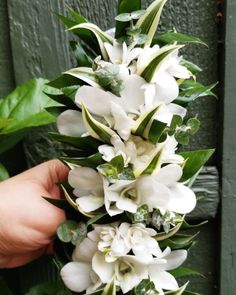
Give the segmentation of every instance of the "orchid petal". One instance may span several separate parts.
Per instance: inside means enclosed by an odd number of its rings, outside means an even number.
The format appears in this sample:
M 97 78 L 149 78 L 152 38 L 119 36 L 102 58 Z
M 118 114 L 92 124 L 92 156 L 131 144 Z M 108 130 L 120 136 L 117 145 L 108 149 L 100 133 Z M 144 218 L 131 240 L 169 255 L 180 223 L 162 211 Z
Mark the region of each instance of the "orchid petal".
M 171 103 L 167 106 L 168 108 L 170 113 L 178 115 L 182 117 L 182 118 L 186 116 L 187 111 L 186 108 L 185 108 L 173 103 Z
M 134 74 L 129 76 L 123 81 L 124 87 L 124 88 L 120 93 L 122 99 L 125 107 L 126 111 L 131 112 L 137 112 L 138 109 L 139 111 L 140 106 L 144 104 L 145 100 L 144 89 L 141 87 L 147 83 L 144 79 L 137 75 Z
M 60 273 L 63 281 L 67 287 L 71 290 L 75 292 L 81 292 L 87 289 L 92 283 L 91 279 L 90 278 L 90 273 L 92 270 L 91 265 L 87 263 L 79 262 L 72 262 L 68 263 L 62 268 Z
M 111 280 L 114 273 L 114 264 L 112 263 L 108 263 L 106 262 L 104 254 L 103 254 L 100 252 L 96 252 L 92 260 L 92 267 L 95 272 L 99 277 L 104 284 L 107 283 Z
M 75 168 L 69 172 L 68 181 L 71 186 L 74 187 L 78 196 L 85 196 L 89 194 L 92 192 L 97 195 L 101 195 L 103 190 L 102 185 L 102 179 L 101 177 L 96 170 L 93 169 L 88 167 L 77 167 Z
M 134 121 L 129 117 L 127 115 L 123 109 L 122 108 L 122 107 L 112 102 L 111 103 L 111 112 L 114 118 L 115 123 L 114 128 L 118 132 L 122 139 L 127 140 L 128 140 L 129 137 L 131 133 L 131 130 L 134 124 Z
M 165 72 L 160 72 L 162 73 L 157 73 L 151 81 L 156 83 L 156 96 L 155 98 L 158 103 L 163 103 L 168 104 L 178 97 L 179 91 L 179 87 L 177 82 L 169 73 Z
M 75 247 L 72 257 L 73 261 L 84 262 L 91 262 L 93 256 L 97 250 L 97 242 L 94 241 L 88 238 L 85 238 L 82 242 Z
M 169 210 L 178 213 L 182 214 L 186 214 L 192 211 L 196 205 L 196 197 L 194 193 L 191 189 L 184 185 L 180 183 L 177 183 L 176 185 L 170 188 L 170 197 Z
M 178 268 L 186 259 L 187 257 L 187 251 L 185 250 L 177 250 L 173 251 L 163 258 L 165 258 L 167 262 L 167 264 L 165 266 L 165 270 L 170 270 Z M 162 267 L 161 265 L 160 268 Z
M 82 210 L 86 212 L 90 212 L 94 211 L 99 208 L 103 206 L 104 205 L 104 201 L 103 197 L 90 195 L 89 196 L 81 197 L 76 199 L 76 203 L 79 205 Z
M 171 290 L 177 290 L 178 288 L 178 284 L 174 276 L 167 272 L 158 270 L 159 265 L 155 266 L 156 265 L 151 265 L 149 269 L 150 280 L 155 284 L 155 288 L 162 294 L 164 294 L 162 290 L 162 289 Z
M 80 106 L 83 104 L 87 107 L 90 112 L 94 114 L 102 117 L 111 115 L 110 114 L 110 102 L 113 101 L 119 104 L 118 97 L 109 92 L 107 92 L 101 89 L 89 86 L 83 86 L 78 89 L 78 90 L 75 97 L 75 102 Z
M 72 136 L 76 136 L 74 137 L 80 136 L 87 131 L 84 125 L 82 117 L 82 113 L 78 111 L 74 110 L 66 110 L 58 116 L 57 121 L 57 128 L 60 133 L 65 135 Z
M 181 177 L 183 172 L 181 167 L 179 165 L 175 164 L 170 164 L 160 169 L 156 175 L 155 178 L 158 182 L 168 186 L 171 185 L 175 184 Z

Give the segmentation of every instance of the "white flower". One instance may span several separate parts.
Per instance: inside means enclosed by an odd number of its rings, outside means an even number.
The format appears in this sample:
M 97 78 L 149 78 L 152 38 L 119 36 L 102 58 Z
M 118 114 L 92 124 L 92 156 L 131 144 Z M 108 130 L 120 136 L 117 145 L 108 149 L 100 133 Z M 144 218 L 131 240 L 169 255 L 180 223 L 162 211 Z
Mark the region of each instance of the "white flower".
M 183 214 L 191 212 L 194 208 L 196 204 L 196 197 L 193 191 L 189 188 L 183 184 L 178 182 L 182 175 L 182 169 L 179 165 L 175 164 L 170 164 L 160 169 L 155 175 L 142 176 L 137 180 L 136 189 L 140 199 L 143 204 L 147 204 L 151 212 L 154 209 L 159 209 L 163 215 L 167 211 Z
M 115 261 L 111 263 L 107 263 L 104 255 L 100 252 L 96 252 L 93 258 L 92 267 L 93 269 L 99 277 L 101 281 L 105 284 L 109 282 L 114 277 L 116 287 L 119 286 L 124 294 L 131 290 L 136 286 L 144 279 L 148 279 L 148 266 L 141 260 L 135 256 L 128 255 L 121 257 Z
M 196 204 L 196 198 L 193 191 L 183 184 L 178 182 L 182 175 L 182 170 L 180 166 L 176 164 L 170 164 L 160 169 L 153 175 L 143 175 L 134 180 L 117 180 L 113 185 L 108 186 L 108 182 L 104 181 L 105 206 L 107 211 L 111 216 L 119 214 L 125 211 L 132 213 L 135 213 L 140 206 L 146 204 L 151 212 L 155 209 L 159 209 L 163 215 L 167 211 L 183 214 L 191 212 L 194 208 Z
M 81 112 L 73 110 L 66 110 L 58 116 L 57 121 L 57 128 L 60 133 L 69 136 L 74 136 L 76 137 L 85 134 L 86 130 L 84 123 L 83 124 L 82 114 Z
M 123 44 L 119 43 L 115 40 L 114 39 L 114 44 L 112 45 L 109 43 L 105 42 L 104 45 L 108 54 L 110 61 L 114 64 L 122 64 L 128 66 L 131 62 L 133 60 L 137 58 L 142 51 L 142 48 L 133 48 L 133 46 L 131 46 L 127 47 L 126 43 L 124 41 Z
M 75 100 L 76 104 L 80 107 L 83 103 L 93 115 L 100 117 L 101 120 L 105 119 L 108 124 L 116 130 L 123 139 L 127 140 L 131 132 L 131 128 L 133 127 L 134 121 L 130 115 L 135 115 L 139 114 L 141 105 L 145 104 L 144 103 L 144 89 L 141 87 L 147 82 L 139 76 L 135 75 L 128 75 L 126 79 L 123 81 L 124 85 L 124 89 L 120 93 L 120 97 L 117 96 L 108 91 L 89 86 L 83 86 L 78 89 Z
M 176 268 L 180 266 L 185 260 L 187 256 L 187 251 L 185 250 L 181 250 L 171 251 L 168 247 L 163 253 L 162 259 L 156 258 L 154 258 L 152 262 L 149 265 L 148 272 L 150 279 L 154 284 L 156 289 L 159 293 L 160 295 L 164 295 L 163 289 L 173 291 L 179 289 L 178 284 L 174 276 L 167 272 L 167 270 L 171 270 Z
M 98 240 L 97 249 L 106 255 L 105 256 L 105 260 L 108 262 L 112 262 L 119 258 L 121 256 L 123 256 L 127 254 L 130 250 L 130 248 L 126 245 L 124 240 L 118 228 L 118 224 L 116 223 L 117 224 L 101 225 L 93 225 L 94 229 L 93 231 L 88 234 L 88 235 L 91 239 Z
M 68 263 L 62 268 L 60 273 L 63 281 L 67 287 L 71 290 L 75 292 L 81 292 L 87 289 L 91 290 L 95 289 L 101 285 L 101 281 L 94 272 L 92 268 L 92 259 L 94 255 L 97 250 L 97 243 L 86 237 L 79 245 L 77 245 L 73 253 L 72 258 L 73 261 Z
M 153 255 L 157 257 L 158 257 L 162 256 L 162 252 L 160 248 L 158 243 L 154 237 L 157 234 L 155 230 L 150 228 L 145 227 L 145 225 L 140 223 L 136 224 L 133 224 L 123 223 L 119 226 L 119 230 L 128 248 L 132 250 L 134 254 L 144 261 L 152 260 Z
M 74 188 L 74 194 L 78 197 L 75 202 L 80 206 L 83 211 L 88 212 L 94 211 L 104 205 L 104 200 L 103 185 L 102 178 L 99 173 L 95 170 L 91 168 L 87 167 L 77 167 L 69 171 L 68 181 L 70 185 Z

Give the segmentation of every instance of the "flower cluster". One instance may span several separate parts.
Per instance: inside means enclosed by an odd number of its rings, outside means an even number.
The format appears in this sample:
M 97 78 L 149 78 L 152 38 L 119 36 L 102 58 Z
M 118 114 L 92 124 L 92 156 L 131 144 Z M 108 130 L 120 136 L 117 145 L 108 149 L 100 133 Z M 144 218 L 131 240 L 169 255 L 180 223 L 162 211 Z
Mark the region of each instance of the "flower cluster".
M 154 237 L 157 233 L 154 229 L 148 228 L 143 224 L 130 224 L 125 222 L 120 224 L 94 225 L 94 230 L 88 233 L 88 235 L 75 249 L 72 256 L 73 262 L 70 262 L 63 267 L 61 271 L 62 278 L 66 285 L 73 291 L 80 292 L 86 289 L 88 294 L 100 288 L 103 284 L 107 284 L 113 281 L 118 288 L 125 294 L 136 286 L 144 279 L 150 278 L 159 294 L 164 294 L 163 289 L 172 290 L 178 290 L 178 285 L 174 277 L 167 270 L 176 269 L 186 258 L 187 254 L 187 250 L 178 250 L 172 251 L 168 246 L 163 252 L 160 248 L 158 243 Z M 132 251 L 132 255 L 128 253 Z
M 130 12 L 130 5 L 127 0 L 122 2 L 122 14 L 118 15 L 115 36 L 112 37 L 84 19 L 71 9 L 74 20 L 62 19 L 72 31 L 90 46 L 91 56 L 87 54 L 87 47 L 78 44 L 74 47 L 81 54 L 77 55 L 78 67 L 65 72 L 62 77 L 48 84 L 54 88 L 49 92 L 49 96 L 60 103 L 57 124 L 59 133 L 51 134 L 55 139 L 69 146 L 61 158 L 70 168 L 67 185 L 62 186 L 67 200 L 78 213 L 78 217 L 60 226 L 57 234 L 63 242 L 71 242 L 75 247 L 72 256 L 72 261 L 65 264 L 61 271 L 62 280 L 71 291 L 89 294 L 125 294 L 132 290 L 138 295 L 143 293 L 136 288 L 148 280 L 150 294 L 165 294 L 169 291 L 184 292 L 186 286 L 180 288 L 174 276 L 168 271 L 179 267 L 187 257 L 187 249 L 192 242 L 191 237 L 186 244 L 175 249 L 167 239 L 176 235 L 183 225 L 185 215 L 193 210 L 196 204 L 196 197 L 190 186 L 192 180 L 212 153 L 212 149 L 178 153 L 178 144 L 186 144 L 199 127 L 199 122 L 196 117 L 186 119 L 186 107 L 188 103 L 199 96 L 212 95 L 211 86 L 205 87 L 196 81 L 195 74 L 200 68 L 182 58 L 180 51 L 183 45 L 178 43 L 179 33 L 169 32 L 153 39 L 166 0 L 156 0 L 145 10 L 137 10 L 137 1 L 133 1 L 134 11 Z M 83 231 L 77 227 L 76 222 L 84 220 Z M 199 40 L 193 37 L 186 40 Z

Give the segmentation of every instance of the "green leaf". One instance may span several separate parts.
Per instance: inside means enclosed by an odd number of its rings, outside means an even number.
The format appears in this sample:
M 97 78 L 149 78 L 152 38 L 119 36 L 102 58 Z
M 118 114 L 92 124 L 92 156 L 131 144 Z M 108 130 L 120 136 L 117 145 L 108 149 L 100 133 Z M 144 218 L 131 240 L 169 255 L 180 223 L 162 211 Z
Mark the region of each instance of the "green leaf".
M 87 226 L 89 226 L 96 222 L 102 218 L 107 215 L 107 212 L 102 212 L 104 213 L 100 213 L 96 215 L 89 219 L 86 223 Z
M 70 242 L 75 246 L 82 242 L 85 237 L 86 237 L 87 233 L 87 227 L 85 223 L 81 222 L 78 223 L 72 220 L 66 220 L 66 221 L 58 226 L 57 231 L 57 235 L 60 240 L 65 243 L 69 243 Z
M 157 241 L 161 241 L 169 238 L 176 234 L 179 230 L 181 228 L 182 222 L 180 222 L 180 223 L 176 225 L 167 232 L 169 233 L 163 232 L 165 231 L 158 233 L 157 234 L 155 237 L 155 238 Z
M 163 249 L 167 248 L 165 247 L 170 247 L 172 250 L 187 249 L 191 247 L 193 245 L 194 241 L 194 240 L 198 234 L 198 233 L 194 235 L 189 235 L 178 233 L 176 233 L 176 234 L 167 239 L 159 241 L 160 247 Z
M 144 295 L 149 294 L 156 295 L 160 294 L 155 290 L 155 286 L 153 282 L 148 279 L 143 279 L 134 289 L 134 295 Z
M 122 156 L 121 155 L 117 155 L 119 156 L 114 157 L 111 161 L 98 166 L 97 169 L 100 173 L 108 179 L 110 183 L 114 183 L 118 178 L 119 180 L 119 175 L 122 171 L 124 168 L 124 160 Z
M 77 148 L 84 150 L 88 152 L 92 153 L 95 151 L 97 151 L 98 147 L 101 143 L 97 140 L 90 136 L 80 137 L 75 137 L 69 136 L 54 132 L 50 132 L 49 135 L 55 140 L 59 142 L 65 143 Z
M 0 286 L 1 294 L 6 295 L 13 295 L 13 294 L 9 288 L 8 287 L 5 281 L 1 276 L 0 278 Z
M 3 118 L 9 119 L 8 123 L 5 127 L 1 129 L 0 134 L 0 141 L 2 135 L 20 131 L 32 127 L 40 126 L 48 124 L 55 122 L 55 118 L 46 111 L 45 110 L 46 107 L 58 105 L 51 100 L 48 96 L 43 93 L 43 90 L 47 81 L 43 79 L 39 78 L 40 79 L 33 79 L 18 87 L 11 93 L 6 97 L 0 105 L 0 117 Z
M 148 139 L 154 143 L 157 143 L 161 137 L 167 125 L 167 123 L 163 123 L 163 122 L 157 120 L 153 120 L 153 121 L 148 134 Z
M 190 43 L 201 44 L 207 46 L 200 38 L 193 36 L 188 35 L 186 34 L 178 33 L 173 31 L 169 31 L 169 32 L 155 36 L 153 40 L 153 44 L 158 44 L 156 43 L 165 44 L 171 44 L 176 42 L 184 44 L 186 43 Z
M 208 86 L 205 86 L 193 80 L 186 80 L 181 84 L 180 85 L 180 93 L 178 97 L 174 102 L 178 104 L 183 106 L 187 106 L 188 103 L 193 101 L 200 97 L 208 96 L 212 96 L 216 97 L 216 96 L 211 90 L 219 83 L 215 83 Z
M 44 91 L 44 93 L 48 96 L 53 100 L 59 103 L 60 104 L 67 106 L 67 108 L 71 109 L 78 110 L 78 108 L 72 99 L 66 95 L 61 91 L 58 89 L 51 87 L 47 86 Z
M 190 224 L 184 220 L 181 226 L 181 230 L 196 228 L 204 225 L 207 223 L 209 222 L 207 220 L 199 223 L 197 224 Z
M 137 119 L 133 128 L 132 129 L 132 133 L 135 135 L 140 136 L 145 138 L 149 138 L 148 137 L 150 126 L 147 125 L 150 125 L 151 120 L 156 113 L 159 107 L 160 106 L 158 106 L 143 114 Z
M 163 293 L 166 295 L 179 295 L 183 294 L 188 284 L 187 282 L 186 284 L 177 290 L 175 291 L 170 291 Z
M 9 176 L 8 172 L 4 166 L 2 166 L 4 165 L 0 163 L 0 182 L 9 178 Z
M 135 213 L 131 214 L 132 223 L 141 223 L 147 221 L 149 216 L 149 209 L 147 205 L 145 204 L 141 206 L 140 206 Z
M 104 42 L 107 42 L 111 44 L 113 43 L 113 38 L 109 35 L 104 32 L 97 26 L 91 23 L 87 23 L 81 23 L 70 28 L 68 29 L 72 31 L 75 30 L 76 30 L 78 36 L 79 30 L 91 32 L 94 39 L 94 36 L 99 46 L 99 50 L 104 60 L 109 60 L 109 58 L 107 54 L 107 52 L 104 46 Z M 86 44 L 88 43 L 85 40 Z
M 65 4 L 68 10 L 76 22 L 77 24 L 87 22 L 87 19 L 86 18 L 82 16 L 71 7 L 69 5 Z
M 131 13 L 124 13 L 117 15 L 115 18 L 116 21 L 125 22 L 131 21 L 133 19 Z
M 149 175 L 153 173 L 157 168 L 158 166 L 159 168 L 161 158 L 162 150 L 163 149 L 159 149 L 152 157 L 146 166 L 141 172 L 138 170 L 134 172 L 136 177 L 140 175 Z
M 202 69 L 197 65 L 191 62 L 184 59 L 181 59 L 180 64 L 184 66 L 193 74 L 197 74 L 197 73 L 202 71 Z
M 196 276 L 204 278 L 204 277 L 205 276 L 200 273 L 189 268 L 180 266 L 180 267 L 177 268 L 173 270 L 168 271 L 176 278 L 177 278 L 189 276 Z
M 83 118 L 86 128 L 90 135 L 96 139 L 100 140 L 103 142 L 110 144 L 111 137 L 117 134 L 111 129 L 110 128 L 94 119 L 87 109 L 83 104 L 82 106 L 82 112 Z
M 147 82 L 150 82 L 152 80 L 153 76 L 155 73 L 169 56 L 170 55 L 174 52 L 181 48 L 183 46 L 177 45 L 169 45 L 163 47 L 150 57 L 149 61 L 148 59 L 147 61 L 143 67 L 139 69 L 138 74 L 144 78 Z
M 61 160 L 67 164 L 73 164 L 88 167 L 92 168 L 96 168 L 99 165 L 104 162 L 100 153 L 97 153 L 88 157 L 77 157 L 72 158 L 68 157 L 60 157 L 60 161 Z
M 70 75 L 77 78 L 90 85 L 94 87 L 101 88 L 99 84 L 97 82 L 96 75 L 91 68 L 87 67 L 80 67 L 76 68 L 73 68 L 63 73 L 69 75 Z
M 51 204 L 61 209 L 65 210 L 69 210 L 71 207 L 65 199 L 57 199 L 46 197 L 42 197 Z
M 47 83 L 47 85 L 58 89 L 62 89 L 66 87 L 75 86 L 78 88 L 82 85 L 81 80 L 80 80 L 72 75 L 64 74 L 53 80 Z
M 133 1 L 127 0 L 119 0 L 118 3 L 118 11 L 117 15 L 124 13 L 130 13 L 141 9 L 141 0 L 131 0 Z M 125 22 L 122 22 L 116 21 L 116 23 L 115 38 L 117 39 L 121 37 L 126 35 L 126 28 L 130 26 L 129 22 L 123 23 Z
M 205 149 L 207 150 L 188 151 L 179 153 L 186 161 L 186 162 L 183 169 L 183 174 L 180 181 L 183 182 L 189 179 L 195 175 L 209 159 L 211 157 L 215 150 L 213 149 Z
M 61 281 L 57 281 L 55 282 L 48 282 L 40 284 L 31 288 L 25 295 L 64 295 L 72 295 L 72 292 L 66 288 L 62 282 Z
M 190 135 L 193 135 L 199 130 L 200 126 L 200 121 L 196 118 L 190 118 L 187 122 L 187 127 L 191 128 L 190 129 L 189 132 Z
M 72 50 L 75 58 L 77 62 L 77 67 L 88 67 L 92 66 L 92 60 L 85 51 L 81 45 L 81 44 L 75 41 L 70 41 L 70 47 Z
M 148 37 L 147 41 L 145 42 L 145 46 L 150 46 L 152 42 L 153 37 L 156 31 L 157 27 L 158 26 L 162 10 L 167 0 L 156 0 L 147 8 L 146 12 L 138 21 L 136 25 L 139 28 L 141 28 L 143 34 L 146 34 Z
M 26 130 L 17 130 L 19 131 L 8 134 L 4 134 L 3 136 L 0 132 L 0 154 L 6 151 L 11 148 L 19 142 L 25 136 L 26 132 Z

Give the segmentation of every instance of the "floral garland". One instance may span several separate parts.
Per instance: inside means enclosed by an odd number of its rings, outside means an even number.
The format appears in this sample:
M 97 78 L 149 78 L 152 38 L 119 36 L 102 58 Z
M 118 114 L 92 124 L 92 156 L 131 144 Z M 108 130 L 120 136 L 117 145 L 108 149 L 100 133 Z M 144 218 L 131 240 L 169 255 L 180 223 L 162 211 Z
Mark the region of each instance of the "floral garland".
M 60 114 L 57 121 L 58 133 L 50 133 L 54 139 L 61 142 L 64 154 L 61 158 L 70 169 L 67 183 L 61 184 L 65 198 L 59 202 L 47 199 L 56 205 L 67 208 L 68 219 L 57 229 L 58 236 L 64 245 L 68 245 L 69 261 L 64 261 L 60 273 L 63 280 L 68 289 L 81 294 L 181 294 L 195 294 L 186 292 L 186 284 L 179 288 L 176 278 L 183 262 L 187 259 L 187 249 L 193 244 L 193 236 L 187 235 L 181 240 L 182 232 L 191 226 L 184 220 L 185 216 L 193 210 L 196 204 L 196 197 L 191 186 L 201 168 L 212 154 L 213 150 L 178 152 L 178 146 L 188 144 L 190 136 L 196 133 L 201 122 L 195 117 L 186 119 L 188 103 L 204 95 L 214 95 L 211 91 L 214 85 L 204 86 L 196 81 L 195 74 L 201 69 L 181 56 L 179 52 L 186 42 L 202 43 L 198 38 L 184 35 L 173 31 L 155 35 L 162 10 L 167 0 L 156 0 L 145 10 L 141 10 L 140 1 L 121 0 L 118 5 L 118 13 L 114 38 L 69 8 L 72 19 L 62 16 L 58 16 L 83 42 L 71 42 L 78 65 L 47 85 L 47 94 L 61 104 L 50 110 Z M 71 256 L 71 243 L 73 247 Z

